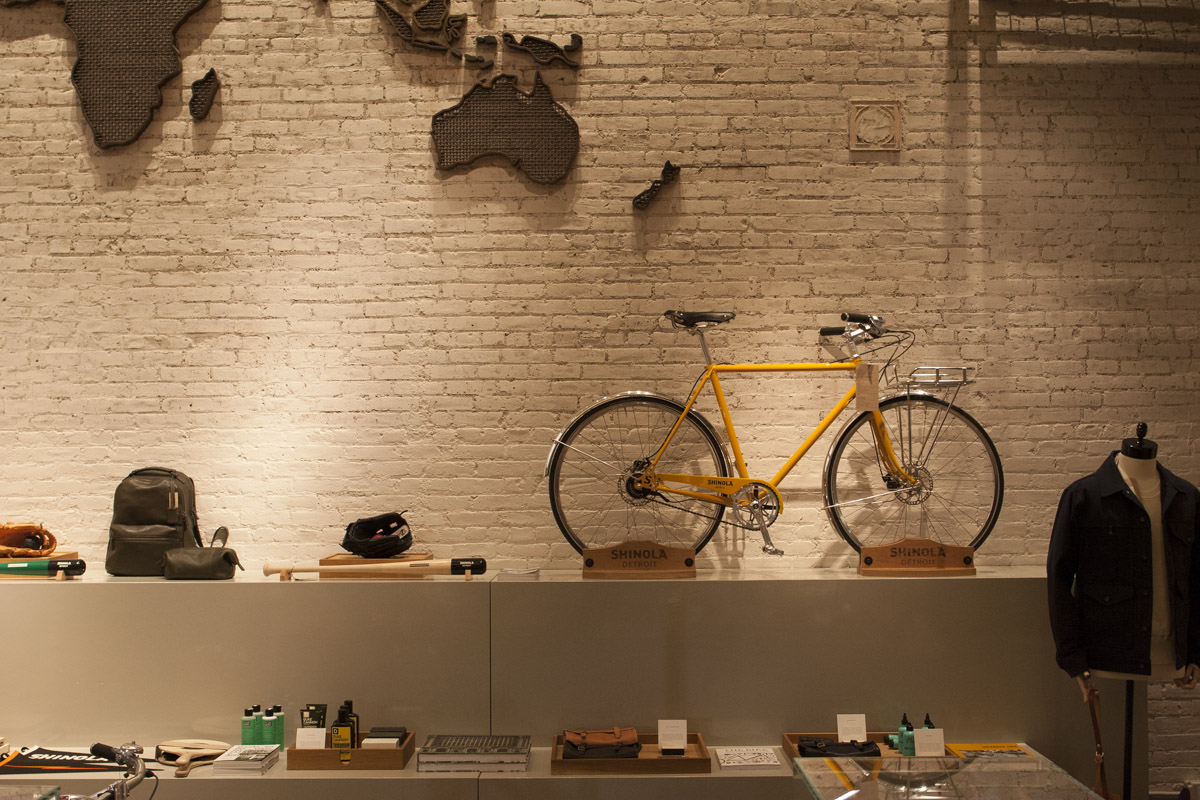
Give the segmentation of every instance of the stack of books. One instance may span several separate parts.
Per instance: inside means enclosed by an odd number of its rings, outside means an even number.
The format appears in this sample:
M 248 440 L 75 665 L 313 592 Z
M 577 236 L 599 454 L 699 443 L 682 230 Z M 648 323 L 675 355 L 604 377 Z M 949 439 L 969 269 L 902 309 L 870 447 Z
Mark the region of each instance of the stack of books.
M 531 740 L 531 736 L 503 735 L 430 735 L 417 752 L 418 772 L 525 772 L 528 767 Z
M 213 762 L 213 775 L 260 775 L 265 773 L 279 761 L 280 745 L 272 745 L 237 745 L 232 747 Z

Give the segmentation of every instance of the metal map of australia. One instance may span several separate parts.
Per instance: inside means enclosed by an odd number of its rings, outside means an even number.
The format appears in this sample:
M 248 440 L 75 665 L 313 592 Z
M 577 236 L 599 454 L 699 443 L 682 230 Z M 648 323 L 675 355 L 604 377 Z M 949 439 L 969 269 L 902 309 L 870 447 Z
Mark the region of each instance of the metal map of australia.
M 548 184 L 562 180 L 570 170 L 577 154 L 580 138 L 578 125 L 563 107 L 554 101 L 550 91 L 538 74 L 532 93 L 526 94 L 518 90 L 514 75 L 500 75 L 488 84 L 476 84 L 457 105 L 439 112 L 433 116 L 432 131 L 439 169 L 448 169 L 468 164 L 487 155 L 502 155 L 537 183 Z

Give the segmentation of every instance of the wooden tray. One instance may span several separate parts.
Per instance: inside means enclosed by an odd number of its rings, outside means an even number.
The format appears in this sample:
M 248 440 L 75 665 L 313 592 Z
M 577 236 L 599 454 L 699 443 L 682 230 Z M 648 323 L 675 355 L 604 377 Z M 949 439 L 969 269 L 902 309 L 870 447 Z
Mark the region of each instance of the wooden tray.
M 639 734 L 638 740 L 642 748 L 637 758 L 586 759 L 566 759 L 562 758 L 564 739 L 562 734 L 555 735 L 551 764 L 551 774 L 642 775 L 649 774 L 695 774 L 710 773 L 712 769 L 710 754 L 700 733 L 688 733 L 686 750 L 684 756 L 662 756 L 658 744 L 658 734 Z
M 782 744 L 787 759 L 800 758 L 797 743 L 800 738 L 825 738 L 837 741 L 837 733 L 784 733 Z M 877 743 L 880 750 L 880 757 L 893 758 L 900 758 L 905 757 L 898 751 L 890 747 L 886 742 L 886 736 L 895 732 L 868 732 L 868 740 Z M 957 757 L 954 753 L 946 749 L 945 756 Z
M 425 552 L 418 553 L 408 552 L 389 558 L 366 558 L 347 552 L 343 552 L 319 559 L 318 566 L 368 565 L 427 560 L 431 558 L 431 553 Z M 389 580 L 418 578 L 424 576 L 382 575 L 352 575 L 336 572 L 324 572 L 318 571 L 319 579 Z
M 298 749 L 294 747 L 287 749 L 287 770 L 331 770 L 346 769 L 369 770 L 402 770 L 415 753 L 415 733 L 410 730 L 401 746 L 394 749 L 352 749 L 350 760 L 346 762 L 341 761 L 340 752 L 330 747 L 330 735 L 326 733 L 326 749 Z M 360 734 L 360 742 L 368 734 Z

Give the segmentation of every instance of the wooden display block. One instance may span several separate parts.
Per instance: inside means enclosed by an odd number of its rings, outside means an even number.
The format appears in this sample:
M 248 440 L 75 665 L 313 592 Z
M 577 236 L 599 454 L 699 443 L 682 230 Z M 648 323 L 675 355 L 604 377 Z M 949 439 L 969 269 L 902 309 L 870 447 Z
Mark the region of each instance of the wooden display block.
M 418 553 L 407 552 L 388 558 L 367 558 L 350 553 L 339 553 L 319 559 L 318 566 L 383 565 L 414 561 L 423 561 L 431 558 L 431 553 Z M 336 578 L 343 579 L 378 580 L 405 579 L 413 579 L 423 577 L 418 575 L 405 576 L 401 574 L 373 575 L 359 575 L 349 574 L 333 571 L 318 571 L 318 577 L 323 580 Z
M 0 557 L 0 563 L 10 562 L 40 561 L 59 560 L 71 560 L 79 558 L 78 551 L 69 551 L 58 549 L 46 556 L 24 557 Z
M 409 731 L 403 743 L 395 749 L 364 749 L 360 747 L 351 749 L 350 761 L 342 762 L 340 751 L 331 748 L 330 734 L 326 731 L 326 749 L 298 749 L 294 747 L 287 749 L 287 770 L 333 770 L 344 769 L 367 770 L 402 770 L 415 753 L 415 732 Z M 368 735 L 362 732 L 359 737 L 360 743 Z
M 858 574 L 866 576 L 899 577 L 970 576 L 976 574 L 973 548 L 948 545 L 922 538 L 907 538 L 885 545 L 861 548 Z
M 696 577 L 695 552 L 692 548 L 675 548 L 648 541 L 628 541 L 609 547 L 584 549 L 582 575 L 585 579 L 692 578 Z
M 800 738 L 823 738 L 837 741 L 837 732 L 833 733 L 784 733 L 782 743 L 785 754 L 789 760 L 800 757 L 797 744 Z M 868 740 L 874 742 L 879 746 L 881 758 L 904 758 L 900 752 L 890 747 L 887 743 L 886 736 L 896 732 L 867 732 Z M 947 748 L 944 755 L 951 757 L 958 757 Z
M 555 736 L 551 764 L 551 774 L 634 775 L 663 774 L 704 774 L 712 771 L 710 754 L 700 733 L 688 733 L 686 750 L 683 756 L 663 756 L 659 748 L 657 733 L 651 734 L 639 734 L 638 740 L 642 747 L 637 758 L 581 759 L 563 759 L 564 736 L 560 734 Z

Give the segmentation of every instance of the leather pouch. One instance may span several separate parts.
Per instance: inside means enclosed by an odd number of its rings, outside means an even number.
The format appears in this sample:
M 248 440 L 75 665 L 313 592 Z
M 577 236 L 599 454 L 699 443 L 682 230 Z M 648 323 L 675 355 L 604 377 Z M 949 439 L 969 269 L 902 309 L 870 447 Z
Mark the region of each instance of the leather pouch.
M 804 737 L 797 740 L 797 750 L 800 757 L 880 757 L 881 752 L 877 743 L 871 741 L 863 742 L 854 741 L 848 742 L 838 742 L 832 739 L 813 737 Z
M 172 579 L 199 580 L 225 580 L 234 577 L 236 567 L 244 570 L 235 551 L 225 547 L 178 547 L 166 551 L 163 564 L 163 574 L 165 578 Z
M 636 729 L 631 727 L 617 727 L 609 729 L 595 730 L 564 730 L 563 758 L 636 758 L 641 749 Z

